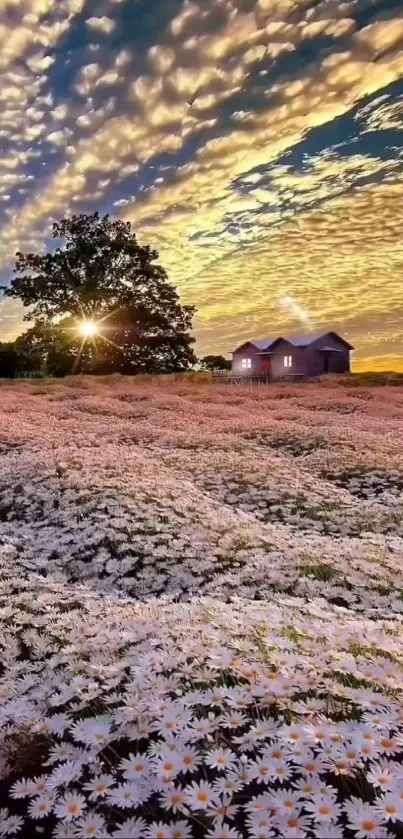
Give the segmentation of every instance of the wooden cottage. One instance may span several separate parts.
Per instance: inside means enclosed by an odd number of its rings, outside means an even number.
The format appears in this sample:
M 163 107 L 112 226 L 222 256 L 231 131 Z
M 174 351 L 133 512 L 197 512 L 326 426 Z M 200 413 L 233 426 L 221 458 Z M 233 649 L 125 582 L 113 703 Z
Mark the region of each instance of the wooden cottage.
M 309 378 L 329 373 L 343 373 L 350 372 L 350 352 L 355 348 L 335 332 L 331 331 L 326 333 L 297 336 L 270 338 L 245 342 L 232 353 L 232 375 L 239 376 L 262 376 L 273 380 L 287 378 L 305 377 Z

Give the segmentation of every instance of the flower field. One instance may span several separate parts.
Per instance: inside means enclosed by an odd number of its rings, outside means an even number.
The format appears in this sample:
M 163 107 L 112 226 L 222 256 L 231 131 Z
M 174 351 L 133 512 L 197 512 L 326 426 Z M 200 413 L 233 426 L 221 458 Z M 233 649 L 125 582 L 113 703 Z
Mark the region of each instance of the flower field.
M 251 390 L 189 379 L 112 379 L 84 378 L 2 384 L 0 388 L 0 837 L 163 839 L 331 839 L 403 837 L 403 386 L 350 386 L 340 381 L 278 386 Z

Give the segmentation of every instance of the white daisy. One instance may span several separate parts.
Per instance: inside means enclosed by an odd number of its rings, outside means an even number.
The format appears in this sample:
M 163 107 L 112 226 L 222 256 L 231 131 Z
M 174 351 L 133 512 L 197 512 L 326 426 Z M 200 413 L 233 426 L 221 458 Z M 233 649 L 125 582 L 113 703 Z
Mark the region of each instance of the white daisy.
M 145 820 L 141 818 L 131 818 L 122 823 L 117 829 L 115 829 L 112 835 L 114 839 L 143 839 L 147 828 L 147 824 Z
M 10 796 L 14 799 L 18 799 L 26 797 L 33 794 L 30 780 L 22 779 L 22 780 L 14 782 L 10 789 Z
M 119 808 L 126 809 L 130 809 L 135 806 L 138 805 L 141 800 L 139 786 L 134 782 L 126 782 L 108 790 L 105 797 L 109 803 Z
M 207 753 L 205 757 L 205 761 L 207 765 L 214 769 L 218 769 L 219 771 L 223 771 L 234 766 L 235 762 L 235 756 L 233 752 L 229 749 L 225 749 L 216 749 L 212 751 Z
M 105 827 L 105 821 L 103 817 L 95 813 L 87 815 L 75 825 L 75 836 L 79 839 L 92 839 L 92 837 L 106 837 L 107 835 Z
M 128 758 L 122 760 L 119 765 L 125 779 L 128 780 L 135 780 L 146 775 L 152 771 L 152 764 L 150 760 L 143 755 L 138 753 L 134 754 L 130 753 Z
M 183 820 L 178 820 L 171 823 L 170 827 L 171 829 L 171 839 L 192 839 L 193 835 L 193 830 L 191 825 L 187 821 Z
M 147 826 L 146 831 L 144 835 L 144 839 L 172 839 L 171 826 L 162 822 L 153 822 Z
M 384 820 L 377 810 L 374 806 L 357 798 L 354 798 L 344 803 L 343 807 L 347 815 L 347 822 L 348 826 L 356 835 L 357 839 L 367 839 L 367 837 L 373 837 L 373 839 L 378 839 L 379 835 L 379 828 Z
M 392 788 L 396 775 L 393 771 L 392 765 L 383 765 L 381 762 L 376 764 L 372 764 L 370 771 L 367 772 L 366 776 L 369 783 L 383 791 L 386 792 Z
M 186 773 L 194 773 L 201 764 L 202 762 L 202 757 L 195 748 L 189 746 L 181 747 L 178 753 L 178 766 L 181 772 Z
M 89 800 L 94 801 L 100 798 L 104 798 L 109 789 L 117 782 L 111 775 L 104 774 L 93 778 L 83 785 L 83 790 L 90 793 L 89 796 Z
M 228 825 L 219 824 L 207 831 L 205 835 L 205 839 L 242 839 L 242 835 L 237 829 Z M 275 834 L 272 833 L 266 833 L 264 839 L 271 839 L 269 838 Z
M 45 817 L 50 814 L 53 810 L 54 806 L 54 798 L 45 794 L 36 798 L 29 804 L 28 811 L 30 818 L 35 819 L 40 819 Z
M 193 782 L 190 786 L 185 789 L 185 800 L 191 810 L 207 809 L 211 803 L 217 803 L 217 794 L 211 784 L 202 780 L 200 783 Z
M 271 815 L 264 813 L 253 813 L 248 816 L 246 820 L 247 828 L 249 837 L 253 837 L 253 839 L 269 839 L 275 835 L 273 828 L 273 820 Z
M 171 786 L 160 794 L 161 806 L 167 810 L 172 810 L 174 813 L 186 811 L 188 809 L 185 804 L 185 796 L 184 791 L 179 787 L 175 786 Z
M 77 793 L 66 793 L 63 799 L 60 800 L 55 806 L 55 813 L 58 818 L 65 821 L 71 821 L 80 817 L 87 805 L 84 797 Z
M 377 799 L 375 806 L 376 811 L 384 820 L 397 821 L 403 821 L 403 801 L 400 796 L 392 793 L 385 793 L 387 794 Z
M 67 760 L 67 761 L 54 768 L 46 781 L 46 786 L 51 789 L 55 789 L 59 787 L 64 786 L 79 778 L 82 772 L 82 767 L 79 762 L 72 760 Z
M 276 790 L 275 794 L 273 794 L 273 802 L 277 812 L 280 815 L 284 815 L 293 813 L 296 811 L 300 812 L 301 806 L 300 794 L 294 792 Z
M 288 839 L 305 839 L 307 832 L 311 825 L 310 819 L 306 816 L 299 813 L 293 813 L 277 820 L 276 821 L 276 827 L 278 827 L 280 834 Z
M 341 805 L 338 802 L 334 801 L 332 797 L 317 794 L 312 797 L 312 799 L 304 802 L 304 807 L 308 814 L 312 816 L 317 821 L 324 822 L 337 821 L 341 813 L 342 809 Z
M 0 820 L 0 836 L 2 837 L 13 836 L 21 830 L 24 825 L 24 821 L 22 817 L 17 816 L 13 815 L 10 815 L 5 818 Z

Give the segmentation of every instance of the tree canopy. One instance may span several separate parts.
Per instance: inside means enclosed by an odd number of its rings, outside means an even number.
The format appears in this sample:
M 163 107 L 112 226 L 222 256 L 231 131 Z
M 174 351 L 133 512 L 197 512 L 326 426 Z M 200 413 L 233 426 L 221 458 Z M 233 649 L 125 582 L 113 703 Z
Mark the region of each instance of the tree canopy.
M 191 332 L 194 307 L 182 306 L 175 287 L 168 282 L 167 273 L 156 261 L 159 253 L 148 246 L 140 246 L 129 222 L 113 220 L 96 212 L 91 215 L 74 215 L 53 225 L 53 237 L 59 244 L 51 253 L 17 253 L 13 279 L 9 287 L 3 287 L 5 296 L 19 298 L 28 310 L 23 319 L 35 324 L 21 339 L 25 346 L 31 346 L 46 359 L 47 369 L 60 376 L 75 364 L 76 371 L 102 373 L 172 372 L 186 370 L 196 363 Z M 96 334 L 91 338 L 83 339 L 80 328 L 84 321 L 96 324 Z
M 227 371 L 231 370 L 231 361 L 226 359 L 223 355 L 207 355 L 200 359 L 200 363 L 202 368 L 213 372 L 221 370 L 226 370 Z

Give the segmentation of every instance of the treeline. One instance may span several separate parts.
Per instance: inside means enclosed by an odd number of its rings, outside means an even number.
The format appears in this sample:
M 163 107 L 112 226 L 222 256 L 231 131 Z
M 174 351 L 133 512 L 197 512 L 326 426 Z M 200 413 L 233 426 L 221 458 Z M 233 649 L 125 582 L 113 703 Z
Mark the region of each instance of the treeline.
M 62 334 L 54 335 L 52 331 L 37 326 L 23 334 L 14 341 L 0 343 L 0 378 L 47 377 L 62 377 L 74 373 L 77 358 L 74 354 L 74 349 L 70 343 L 62 340 Z M 195 358 L 194 363 L 187 369 L 198 369 L 212 372 L 227 371 L 231 369 L 231 362 L 220 355 L 208 355 L 201 358 Z M 151 363 L 143 362 L 141 370 L 127 370 L 132 374 L 136 372 L 149 373 L 183 372 L 183 368 L 172 365 L 168 372 L 166 363 L 158 364 L 158 357 L 152 357 Z M 96 363 L 95 358 L 93 364 L 83 368 L 80 364 L 80 372 L 102 375 L 117 372 L 122 372 L 120 364 L 115 367 L 111 358 L 107 367 Z

